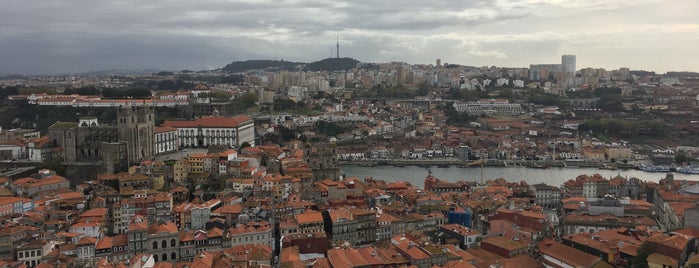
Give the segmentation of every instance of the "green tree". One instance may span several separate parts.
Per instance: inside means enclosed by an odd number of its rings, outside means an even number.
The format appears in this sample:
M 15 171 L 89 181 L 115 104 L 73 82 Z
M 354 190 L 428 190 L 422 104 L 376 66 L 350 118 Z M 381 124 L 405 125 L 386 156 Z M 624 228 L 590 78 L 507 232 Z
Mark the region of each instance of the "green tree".
M 512 90 L 510 89 L 500 89 L 498 94 L 498 98 L 501 98 L 510 100 L 514 99 L 514 94 Z
M 648 268 L 648 264 L 647 259 L 649 255 L 653 252 L 653 250 L 647 243 L 643 243 L 637 250 L 637 254 L 630 262 L 630 267 L 635 268 Z
M 240 146 L 239 150 L 243 151 L 241 150 L 248 147 L 251 147 L 251 144 L 248 142 L 243 142 Z
M 427 82 L 428 81 L 424 81 L 418 84 L 417 92 L 416 92 L 418 96 L 426 96 L 432 88 Z
M 333 122 L 324 121 L 320 121 L 316 124 L 315 129 L 316 133 L 327 136 L 335 136 L 348 130 L 346 127 L 343 127 Z
M 65 168 L 63 165 L 63 159 L 60 157 L 54 157 L 54 158 L 47 160 L 46 161 L 42 163 L 41 168 L 43 169 L 47 169 L 55 171 L 57 175 L 65 176 Z
M 284 111 L 294 109 L 296 106 L 296 102 L 290 99 L 276 99 L 273 104 L 274 110 L 280 111 Z
M 296 134 L 292 129 L 282 126 L 280 126 L 279 129 L 279 133 L 281 136 L 281 140 L 285 142 L 289 141 L 296 138 Z
M 253 93 L 248 92 L 238 96 L 233 100 L 234 106 L 238 111 L 242 111 L 250 108 L 255 106 L 258 100 L 258 96 L 257 95 Z
M 71 88 L 65 89 L 63 94 L 69 95 L 73 94 L 86 95 L 98 95 L 100 94 L 100 90 L 94 87 L 90 86 L 86 86 L 86 87 L 75 88 Z
M 597 106 L 602 108 L 603 110 L 611 112 L 618 112 L 623 110 L 623 98 L 619 95 L 611 94 L 608 94 L 601 96 L 597 104 Z
M 687 163 L 687 154 L 683 151 L 680 151 L 676 152 L 674 159 L 677 164 L 680 164 Z

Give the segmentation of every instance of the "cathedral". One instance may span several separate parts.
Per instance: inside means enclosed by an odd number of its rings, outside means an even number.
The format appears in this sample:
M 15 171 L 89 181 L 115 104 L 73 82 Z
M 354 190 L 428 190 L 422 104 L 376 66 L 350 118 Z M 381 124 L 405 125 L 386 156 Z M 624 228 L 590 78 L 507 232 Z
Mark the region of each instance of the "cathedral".
M 117 113 L 117 125 L 100 125 L 96 117 L 81 117 L 78 122 L 57 122 L 48 128 L 49 141 L 66 163 L 93 162 L 103 162 L 103 172 L 113 173 L 127 170 L 129 165 L 150 158 L 154 156 L 154 111 L 152 107 L 119 107 Z

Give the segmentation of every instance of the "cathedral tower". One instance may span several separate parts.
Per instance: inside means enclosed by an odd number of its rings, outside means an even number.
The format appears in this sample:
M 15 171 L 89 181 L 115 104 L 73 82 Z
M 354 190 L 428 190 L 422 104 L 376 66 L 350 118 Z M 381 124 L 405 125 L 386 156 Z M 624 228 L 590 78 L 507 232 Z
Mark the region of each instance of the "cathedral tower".
M 152 107 L 143 107 L 139 108 L 134 106 L 128 107 L 120 107 L 117 113 L 117 123 L 119 140 L 127 143 L 128 162 L 132 163 L 138 163 L 154 156 L 154 111 Z

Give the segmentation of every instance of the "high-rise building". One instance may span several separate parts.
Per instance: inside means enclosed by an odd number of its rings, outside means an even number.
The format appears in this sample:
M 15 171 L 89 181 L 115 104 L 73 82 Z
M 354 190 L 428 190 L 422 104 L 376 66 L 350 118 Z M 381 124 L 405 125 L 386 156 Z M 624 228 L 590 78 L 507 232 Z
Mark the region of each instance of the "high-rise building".
M 576 56 L 574 55 L 563 55 L 562 58 L 562 62 L 563 68 L 566 73 L 572 73 L 574 74 L 576 70 Z

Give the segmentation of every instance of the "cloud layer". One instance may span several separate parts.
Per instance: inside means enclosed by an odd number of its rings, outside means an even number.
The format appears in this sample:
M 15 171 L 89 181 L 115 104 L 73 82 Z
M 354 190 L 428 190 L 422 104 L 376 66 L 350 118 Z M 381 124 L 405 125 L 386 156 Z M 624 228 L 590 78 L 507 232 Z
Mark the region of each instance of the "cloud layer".
M 699 42 L 699 19 L 693 11 L 699 10 L 699 2 L 691 0 L 664 1 L 594 0 L 439 0 L 424 2 L 402 0 L 386 1 L 364 0 L 291 0 L 235 1 L 217 0 L 182 1 L 139 1 L 133 0 L 103 1 L 61 0 L 43 2 L 12 0 L 0 10 L 0 73 L 64 73 L 111 69 L 159 68 L 173 70 L 218 68 L 233 60 L 260 59 L 279 59 L 303 61 L 315 61 L 329 56 L 339 34 L 341 55 L 371 62 L 402 61 L 413 63 L 430 63 L 439 57 L 444 62 L 472 65 L 527 66 L 531 63 L 556 63 L 562 54 L 577 54 L 579 68 L 586 67 L 649 69 L 663 72 L 669 70 L 699 70 L 699 58 L 696 47 Z

